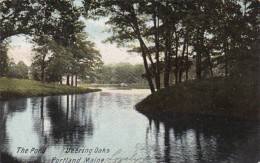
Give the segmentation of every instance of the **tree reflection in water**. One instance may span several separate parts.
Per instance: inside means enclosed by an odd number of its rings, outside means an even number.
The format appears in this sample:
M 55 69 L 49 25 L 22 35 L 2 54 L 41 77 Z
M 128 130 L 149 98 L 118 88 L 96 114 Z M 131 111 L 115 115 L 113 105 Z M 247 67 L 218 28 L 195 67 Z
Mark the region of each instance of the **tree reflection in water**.
M 17 160 L 13 159 L 11 155 L 8 154 L 8 148 L 10 148 L 10 144 L 5 140 L 9 140 L 9 136 L 6 129 L 6 125 L 8 117 L 13 117 L 14 115 L 15 114 L 20 113 L 26 110 L 27 106 L 27 100 L 22 98 L 18 99 L 4 100 L 0 100 L 0 162 L 17 162 Z
M 149 144 L 149 134 L 153 134 L 155 137 L 155 141 L 157 148 L 153 149 L 158 162 L 169 162 L 179 160 L 177 161 L 190 162 L 223 161 L 228 160 L 232 162 L 236 161 L 247 162 L 257 162 L 259 159 L 260 148 L 255 144 L 259 144 L 259 137 L 255 137 L 259 134 L 259 123 L 254 121 L 231 120 L 206 118 L 198 121 L 196 117 L 188 118 L 176 118 L 172 120 L 163 121 L 149 117 L 149 124 L 146 131 L 146 144 Z M 163 140 L 163 148 L 158 142 Z M 163 125 L 164 131 L 159 131 Z
M 8 116 L 12 117 L 14 113 L 16 113 L 23 112 L 27 107 L 27 100 L 26 100 L 22 98 L 20 99 L 14 99 L 6 101 L 2 100 L 0 102 L 0 144 L 6 144 L 6 143 L 2 141 L 5 140 L 6 136 L 7 136 L 6 129 L 6 117 Z M 0 147 L 0 151 L 2 151 L 4 147 L 4 145 L 1 145 Z
M 79 107 L 78 104 L 78 100 L 77 95 L 67 95 L 65 96 L 47 98 L 46 103 L 47 112 L 50 119 L 50 125 L 51 131 L 50 135 L 55 142 L 57 144 L 61 143 L 68 144 L 80 144 L 84 141 L 85 135 L 84 137 L 85 133 L 88 136 L 92 136 L 94 131 L 93 124 L 91 116 L 91 114 L 86 114 L 85 107 Z M 86 99 L 85 102 L 82 100 L 80 105 L 85 105 L 86 107 Z M 82 103 L 83 101 L 85 103 L 83 104 Z
M 132 107 L 146 94 L 134 94 L 135 92 L 122 91 L 118 92 L 102 92 L 78 95 L 69 95 L 31 98 L 15 100 L 1 101 L 0 106 L 0 135 L 0 146 L 1 152 L 6 149 L 10 157 L 28 161 L 40 160 L 46 162 L 54 157 L 63 157 L 64 153 L 64 148 L 75 148 L 79 147 L 88 148 L 109 148 L 112 152 L 105 154 L 95 154 L 109 157 L 114 154 L 117 150 L 122 149 L 122 153 L 117 157 L 130 157 L 135 153 L 137 146 L 142 148 L 137 151 L 136 157 L 145 158 L 149 157 L 152 159 L 144 162 L 251 162 L 255 162 L 259 161 L 259 123 L 244 121 L 220 119 L 176 116 L 170 118 L 170 120 L 155 119 L 154 117 L 147 117 L 135 111 Z M 40 148 L 42 147 L 47 149 L 46 153 L 37 155 L 31 155 L 17 154 L 16 147 L 19 146 Z M 86 154 L 70 154 L 71 157 L 82 157 Z

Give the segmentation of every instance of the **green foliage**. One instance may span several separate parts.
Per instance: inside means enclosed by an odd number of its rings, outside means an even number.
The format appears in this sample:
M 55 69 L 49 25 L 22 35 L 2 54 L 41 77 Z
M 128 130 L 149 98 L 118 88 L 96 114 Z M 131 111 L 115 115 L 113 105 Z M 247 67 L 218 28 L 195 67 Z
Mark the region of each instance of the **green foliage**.
M 229 76 L 234 66 L 240 61 L 238 53 L 245 49 L 248 50 L 257 44 L 260 35 L 255 34 L 259 32 L 259 1 L 255 0 L 239 2 L 234 0 L 216 1 L 188 1 L 184 0 L 178 1 L 131 1 L 131 3 L 124 1 L 110 1 L 103 0 L 99 1 L 84 1 L 86 10 L 89 11 L 87 16 L 97 18 L 108 15 L 109 19 L 107 22 L 111 27 L 108 31 L 114 34 L 105 41 L 117 43 L 118 46 L 126 46 L 132 48 L 128 51 L 141 53 L 143 58 L 145 70 L 145 75 L 152 91 L 154 90 L 151 78 L 155 78 L 156 89 L 160 89 L 160 74 L 163 74 L 164 87 L 168 87 L 169 83 L 173 83 L 169 77 L 171 73 L 174 74 L 174 79 L 175 83 L 179 83 L 183 81 L 182 77 L 185 71 L 187 80 L 188 72 L 191 67 L 190 64 L 193 60 L 197 79 L 212 77 L 220 74 L 221 75 Z M 149 61 L 150 66 L 147 65 Z
M 83 24 L 79 20 L 80 14 L 80 10 L 78 7 L 74 6 L 72 1 L 65 0 L 47 1 L 38 1 L 24 0 L 18 3 L 12 0 L 5 0 L 0 3 L 0 9 L 1 13 L 0 22 L 0 42 L 11 36 L 20 34 L 24 34 L 34 36 L 48 35 L 52 35 L 55 41 L 63 45 L 67 45 L 71 43 L 75 40 L 75 33 L 83 29 Z
M 49 51 L 49 46 L 53 46 L 51 45 L 55 42 L 51 41 L 48 37 L 41 37 L 36 40 L 34 40 L 38 42 L 38 45 L 35 45 L 33 49 L 33 56 L 31 68 L 32 72 L 31 71 L 33 79 L 42 81 L 43 82 L 45 81 L 46 77 L 46 68 L 47 68 L 49 63 L 49 59 L 52 55 L 52 53 L 50 49 Z
M 66 0 L 48 1 L 35 1 L 27 0 L 17 3 L 12 0 L 6 0 L 0 3 L 0 42 L 11 36 L 22 34 L 33 36 L 33 40 L 37 45 L 34 50 L 35 55 L 34 56 L 32 66 L 32 77 L 37 80 L 46 81 L 56 81 L 60 80 L 62 75 L 73 75 L 77 74 L 83 78 L 91 71 L 101 64 L 100 55 L 93 47 L 94 47 L 93 43 L 86 41 L 87 36 L 83 33 L 84 23 L 79 19 L 82 13 L 82 11 L 79 6 L 74 5 L 73 1 Z
M 76 42 L 73 44 L 69 46 L 70 50 L 70 51 L 72 54 L 72 58 L 71 62 L 72 66 L 70 67 L 70 71 L 72 75 L 78 75 L 81 79 L 85 79 L 89 76 L 93 76 L 95 71 L 100 68 L 101 65 L 103 65 L 103 63 L 101 60 L 101 56 L 98 50 L 95 49 L 95 45 L 93 42 L 89 41 L 86 33 L 78 33 L 76 38 Z
M 7 75 L 5 75 L 9 78 L 25 79 L 28 79 L 29 68 L 23 61 L 19 61 L 16 65 L 14 62 L 15 61 L 10 60 L 9 62 Z
M 249 51 L 247 50 L 242 50 L 238 52 L 239 56 L 237 56 L 235 62 L 234 60 L 233 66 L 231 70 L 230 74 L 233 78 L 237 78 L 238 80 L 242 78 L 246 79 L 248 78 L 256 80 L 254 81 L 259 81 L 260 67 L 259 52 L 260 48 L 259 48 L 260 46 L 257 47 Z M 255 54 L 254 52 L 255 50 Z
M 46 37 L 44 38 L 40 38 L 38 45 L 34 49 L 34 56 L 32 66 L 32 73 L 35 80 L 39 79 L 42 81 L 54 82 L 61 81 L 61 76 L 72 75 L 76 75 L 81 78 L 84 79 L 97 69 L 102 65 L 101 57 L 100 53 L 94 49 L 95 44 L 87 40 L 87 35 L 84 33 L 79 33 L 76 35 L 76 39 L 74 43 L 67 46 L 62 45 L 58 44 L 51 38 Z
M 1 43 L 0 41 L 0 77 L 2 77 L 6 76 L 8 69 L 8 62 L 7 47 L 7 43 Z
M 127 84 L 142 83 L 143 81 L 143 77 L 141 76 L 145 73 L 143 65 L 140 64 L 132 65 L 128 63 L 117 63 L 119 64 L 111 65 L 104 65 L 99 72 L 98 78 L 96 82 L 104 84 L 114 84 L 127 83 Z
M 229 118 L 256 119 L 260 118 L 259 110 L 259 106 L 258 99 L 260 98 L 258 82 L 253 78 L 248 77 L 248 78 L 239 80 L 236 78 L 226 78 L 226 79 L 218 77 L 209 79 L 189 81 L 176 85 L 172 86 L 168 89 L 162 89 L 155 93 L 149 96 L 142 101 L 136 105 L 138 111 L 148 114 L 158 116 L 166 115 L 183 114 L 190 114 L 210 116 L 219 116 Z

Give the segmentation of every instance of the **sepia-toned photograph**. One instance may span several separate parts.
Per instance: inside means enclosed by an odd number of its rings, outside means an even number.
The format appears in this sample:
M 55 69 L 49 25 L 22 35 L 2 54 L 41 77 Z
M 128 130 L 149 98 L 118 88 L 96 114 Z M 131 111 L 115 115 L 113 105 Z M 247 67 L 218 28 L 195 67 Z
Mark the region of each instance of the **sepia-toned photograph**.
M 0 0 L 0 163 L 202 163 L 260 163 L 260 157 L 260 4 L 260 0 Z

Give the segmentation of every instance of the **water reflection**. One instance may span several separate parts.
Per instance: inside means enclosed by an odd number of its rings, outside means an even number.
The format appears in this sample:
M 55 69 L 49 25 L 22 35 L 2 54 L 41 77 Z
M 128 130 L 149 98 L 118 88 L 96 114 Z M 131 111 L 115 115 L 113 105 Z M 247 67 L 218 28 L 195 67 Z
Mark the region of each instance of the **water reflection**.
M 86 105 L 87 100 L 78 99 L 77 95 L 68 95 L 64 96 L 60 96 L 41 98 L 39 99 L 38 104 L 41 107 L 37 106 L 34 102 L 31 103 L 35 106 L 33 108 L 34 122 L 35 120 L 34 126 L 35 132 L 40 133 L 43 138 L 45 144 L 51 143 L 54 144 L 71 144 L 75 145 L 80 144 L 84 141 L 84 136 L 92 136 L 94 131 L 93 124 L 90 114 L 86 114 L 87 112 L 85 111 L 86 107 L 81 107 Z M 81 106 L 78 106 L 78 100 L 81 100 Z
M 84 141 L 85 136 L 92 136 L 94 131 L 91 115 L 86 111 L 85 111 L 87 103 L 91 98 L 87 100 L 78 99 L 76 95 L 68 95 L 64 96 L 44 97 L 37 98 L 13 100 L 2 102 L 0 106 L 1 130 L 1 150 L 7 153 L 11 153 L 17 158 L 36 159 L 42 155 L 19 154 L 17 151 L 18 146 L 28 149 L 35 148 L 39 149 L 43 148 L 47 148 L 56 144 L 70 145 L 74 146 L 80 144 Z M 80 107 L 78 105 L 78 100 L 81 100 Z
M 51 131 L 51 135 L 56 142 L 54 143 L 58 143 L 63 142 L 66 144 L 72 143 L 73 144 L 80 144 L 84 141 L 84 137 L 85 131 L 87 135 L 93 135 L 93 124 L 91 118 L 90 118 L 84 114 L 84 108 L 80 108 L 76 110 L 75 104 L 76 106 L 77 100 L 73 101 L 74 96 L 72 94 L 71 96 L 63 97 L 59 98 L 59 97 L 47 99 L 47 107 L 49 108 L 48 112 L 48 116 L 50 119 L 50 123 L 52 124 Z M 65 100 L 67 101 L 62 101 Z
M 149 123 L 146 135 L 155 136 L 155 144 L 164 150 L 156 150 L 155 153 L 158 162 L 163 162 L 210 162 L 208 161 L 217 162 L 256 162 L 260 159 L 259 138 L 259 122 L 241 121 L 238 120 L 234 121 L 228 121 L 224 119 L 219 120 L 210 118 L 211 119 L 203 119 L 198 122 L 194 116 L 193 119 L 187 119 L 179 118 L 172 120 L 165 121 L 155 120 L 148 118 L 150 123 Z M 146 136 L 147 141 L 153 141 L 152 137 Z M 158 143 L 158 141 L 163 140 L 163 143 Z M 164 131 L 159 131 L 163 127 Z
M 113 156 L 116 155 L 117 161 L 122 160 L 122 162 L 151 162 L 256 162 L 260 160 L 259 155 L 259 124 L 255 122 L 231 121 L 210 119 L 198 120 L 194 117 L 176 117 L 166 121 L 145 116 L 137 112 L 133 108 L 136 103 L 149 94 L 149 90 L 145 91 L 109 90 L 96 93 L 76 95 L 69 95 L 45 97 L 39 97 L 15 100 L 1 101 L 0 106 L 0 139 L 1 161 L 5 162 L 6 157 L 13 157 L 25 161 L 50 162 L 54 157 L 61 158 L 67 157 L 72 158 L 82 158 L 91 157 L 104 158 L 107 162 L 113 160 Z M 25 154 L 17 153 L 17 147 L 46 149 L 45 153 L 29 153 Z M 93 149 L 93 153 L 65 153 L 64 149 L 69 148 Z M 107 153 L 94 152 L 96 149 L 106 149 Z

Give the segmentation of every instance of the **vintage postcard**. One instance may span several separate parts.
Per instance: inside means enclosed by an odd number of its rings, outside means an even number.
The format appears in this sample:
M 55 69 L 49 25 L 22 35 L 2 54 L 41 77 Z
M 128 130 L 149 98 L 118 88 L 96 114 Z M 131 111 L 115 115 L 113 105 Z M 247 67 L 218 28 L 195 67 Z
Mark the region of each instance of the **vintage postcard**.
M 259 101 L 260 97 L 259 76 L 260 65 L 259 58 L 260 0 L 217 0 L 213 1 L 201 0 L 6 0 L 0 0 L 0 163 L 18 163 L 22 162 L 41 163 L 130 163 L 227 162 L 256 163 L 260 161 L 260 125 Z

